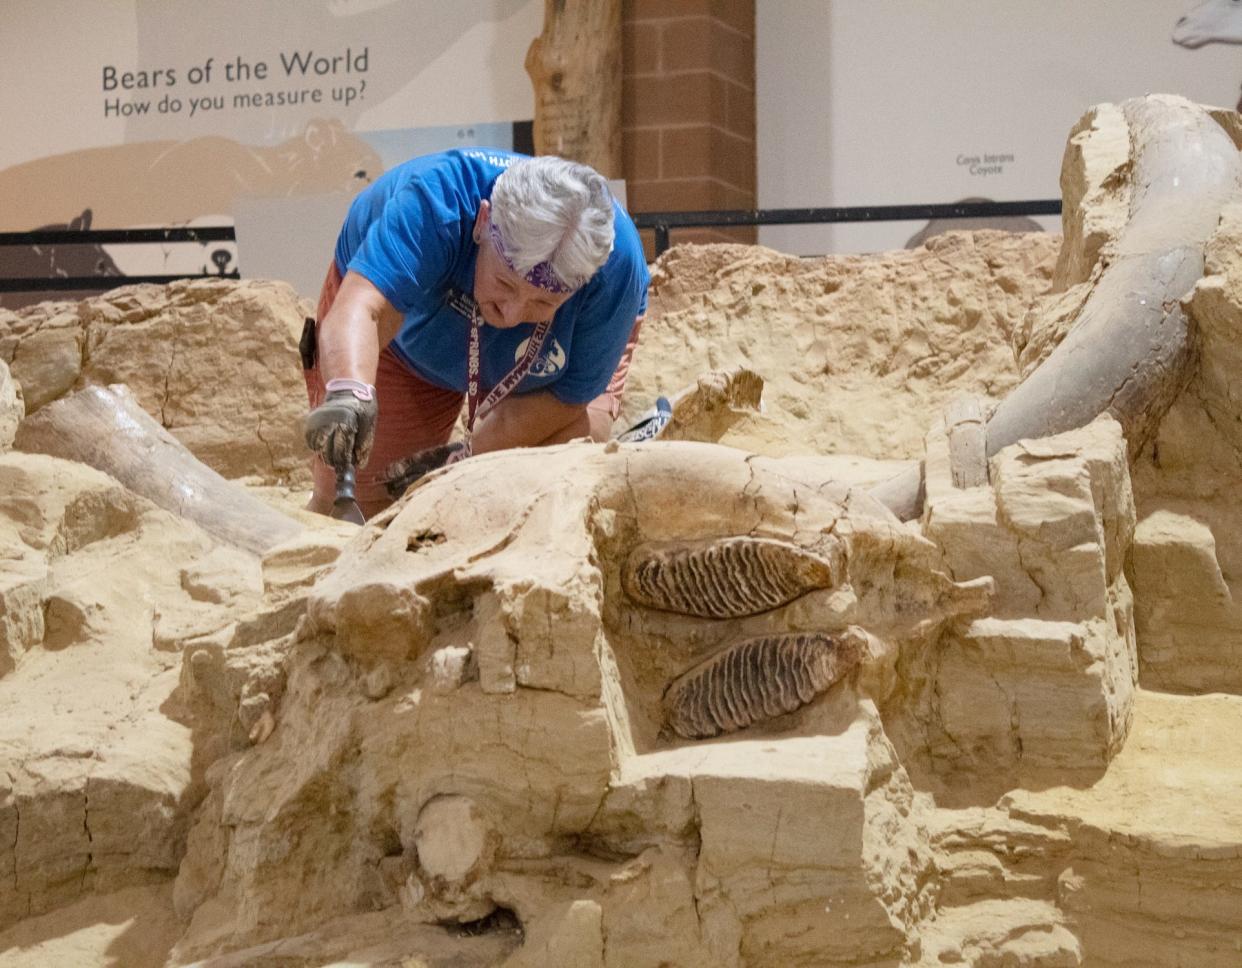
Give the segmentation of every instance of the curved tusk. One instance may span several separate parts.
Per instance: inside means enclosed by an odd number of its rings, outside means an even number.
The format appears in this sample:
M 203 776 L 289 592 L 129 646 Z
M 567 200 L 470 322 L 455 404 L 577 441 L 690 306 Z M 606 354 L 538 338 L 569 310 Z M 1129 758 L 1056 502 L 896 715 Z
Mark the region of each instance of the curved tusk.
M 1106 411 L 1122 423 L 1132 460 L 1148 441 L 1191 375 L 1194 356 L 1194 331 L 1179 302 L 1203 275 L 1205 245 L 1217 227 L 1222 209 L 1242 189 L 1242 157 L 1228 134 L 1202 107 L 1177 96 L 1155 95 L 1123 102 L 1122 108 L 1130 128 L 1133 164 L 1130 214 L 1111 261 L 1082 308 L 1073 328 L 1051 354 L 1001 402 L 987 423 L 986 452 L 989 457 L 1021 439 L 1042 437 L 1082 427 Z M 870 493 L 906 521 L 918 516 L 922 510 L 921 473 L 910 472 L 877 485 Z

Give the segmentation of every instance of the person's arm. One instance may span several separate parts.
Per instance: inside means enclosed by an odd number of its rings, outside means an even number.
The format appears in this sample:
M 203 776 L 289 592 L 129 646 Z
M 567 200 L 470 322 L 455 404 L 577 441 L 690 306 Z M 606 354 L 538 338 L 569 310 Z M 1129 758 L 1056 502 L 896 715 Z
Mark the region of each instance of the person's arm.
M 331 308 L 320 325 L 318 336 L 320 371 L 325 382 L 334 379 L 350 379 L 373 385 L 375 381 L 379 353 L 396 335 L 403 321 L 402 315 L 366 277 L 351 271 L 346 273 Z
M 598 442 L 606 441 L 610 425 L 592 426 L 593 413 L 584 405 L 565 404 L 546 391 L 508 396 L 481 420 L 467 450 L 458 442 L 426 449 L 389 466 L 385 474 L 387 491 L 396 500 L 409 486 L 429 472 L 465 455 L 519 447 L 527 447 L 563 443 L 577 438 L 590 437 Z
M 400 328 L 402 316 L 382 293 L 366 277 L 351 271 L 346 274 L 329 311 L 321 322 L 318 333 L 319 369 L 327 390 L 324 400 L 307 416 L 304 427 L 307 446 L 339 471 L 353 464 L 364 466 L 368 461 L 378 410 L 374 389 L 380 348 L 390 342 Z
M 564 403 L 547 390 L 508 396 L 480 421 L 471 439 L 471 452 L 476 454 L 508 448 L 537 446 L 542 444 L 560 442 L 591 435 L 586 404 Z
M 453 261 L 454 242 L 462 237 L 453 227 L 468 216 L 462 211 L 457 223 L 446 220 L 444 198 L 421 179 L 411 182 L 384 203 L 382 211 L 370 224 L 360 245 L 350 258 L 343 281 L 318 331 L 319 369 L 328 393 L 323 402 L 308 415 L 304 426 L 307 445 L 341 473 L 352 463 L 360 467 L 367 463 L 380 405 L 374 390 L 380 351 L 398 334 L 409 306 L 409 294 L 432 290 L 439 286 Z
M 346 272 L 331 308 L 320 324 L 318 337 L 321 374 L 325 380 L 350 379 L 373 385 L 380 351 L 398 334 L 414 295 L 442 288 L 462 239 L 461 223 L 474 218 L 474 211 L 457 211 L 456 222 L 446 214 L 446 200 L 436 191 L 434 179 L 413 181 L 384 203 L 383 210 L 374 217 L 347 266 L 338 252 L 338 264 Z

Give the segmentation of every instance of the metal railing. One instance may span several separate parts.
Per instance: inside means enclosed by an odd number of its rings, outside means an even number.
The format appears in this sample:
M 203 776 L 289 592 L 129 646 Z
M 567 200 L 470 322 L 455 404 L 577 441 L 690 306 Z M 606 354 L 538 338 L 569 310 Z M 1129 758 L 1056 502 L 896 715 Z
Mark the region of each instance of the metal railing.
M 715 228 L 745 226 L 807 224 L 823 224 L 963 218 L 1005 217 L 1061 214 L 1061 199 L 1002 202 L 961 202 L 945 204 L 926 204 L 821 208 L 805 208 L 668 212 L 647 212 L 634 214 L 633 219 L 638 229 L 654 229 L 656 257 L 669 248 L 669 231 L 676 228 Z
M 745 226 L 858 223 L 939 219 L 1059 215 L 1062 207 L 1061 199 L 1023 201 L 805 208 L 636 213 L 633 218 L 637 228 L 654 230 L 656 257 L 670 248 L 670 230 L 690 228 L 724 228 Z M 226 226 L 139 229 L 91 230 L 56 229 L 25 232 L 0 232 L 0 249 L 11 246 L 105 245 L 111 244 L 236 242 L 235 228 Z M 102 290 L 137 283 L 165 283 L 184 278 L 241 278 L 235 269 L 231 272 L 128 276 L 104 275 L 0 278 L 0 292 Z

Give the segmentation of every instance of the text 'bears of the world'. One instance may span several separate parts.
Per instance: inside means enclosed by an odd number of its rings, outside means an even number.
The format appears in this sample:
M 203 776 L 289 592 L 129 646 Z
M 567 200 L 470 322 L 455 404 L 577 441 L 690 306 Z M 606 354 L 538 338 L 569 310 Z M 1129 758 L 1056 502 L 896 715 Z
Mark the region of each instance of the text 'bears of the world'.
M 363 47 L 360 52 L 348 47 L 342 53 L 322 54 L 313 50 L 278 52 L 279 70 L 274 74 L 268 61 L 251 61 L 239 56 L 218 65 L 212 56 L 182 72 L 176 67 L 121 71 L 112 64 L 102 68 L 102 88 L 105 92 L 117 90 L 133 91 L 176 87 L 183 81 L 196 86 L 217 83 L 235 84 L 274 81 L 281 77 L 303 79 L 361 74 L 369 70 L 369 47 Z M 295 87 L 272 90 L 235 91 L 229 94 L 188 94 L 183 98 L 166 93 L 160 98 L 123 100 L 119 97 L 104 99 L 104 116 L 121 118 L 150 114 L 187 114 L 192 117 L 202 113 L 232 109 L 288 107 L 323 103 L 329 100 L 348 106 L 365 95 L 366 79 L 359 79 L 325 89 L 320 87 Z

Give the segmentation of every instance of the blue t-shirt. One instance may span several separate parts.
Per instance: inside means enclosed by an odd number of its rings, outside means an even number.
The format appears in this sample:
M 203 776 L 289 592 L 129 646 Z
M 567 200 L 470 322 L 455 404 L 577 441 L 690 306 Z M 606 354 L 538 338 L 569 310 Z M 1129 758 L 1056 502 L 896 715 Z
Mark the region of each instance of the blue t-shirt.
M 466 392 L 467 344 L 477 248 L 472 235 L 480 200 L 489 199 L 498 175 L 525 156 L 495 149 L 457 149 L 413 159 L 388 171 L 354 199 L 338 238 L 334 258 L 342 274 L 350 270 L 367 278 L 404 317 L 404 323 L 389 347 L 424 380 L 444 388 Z M 542 350 L 514 392 L 548 389 L 562 402 L 578 405 L 589 402 L 605 390 L 622 354 L 636 317 L 645 311 L 649 276 L 638 232 L 624 210 L 614 201 L 614 248 L 606 263 L 557 310 Z M 482 326 L 480 376 L 484 391 L 500 382 L 522 357 L 535 324 L 523 323 L 509 329 Z

